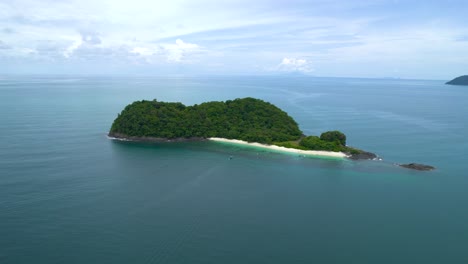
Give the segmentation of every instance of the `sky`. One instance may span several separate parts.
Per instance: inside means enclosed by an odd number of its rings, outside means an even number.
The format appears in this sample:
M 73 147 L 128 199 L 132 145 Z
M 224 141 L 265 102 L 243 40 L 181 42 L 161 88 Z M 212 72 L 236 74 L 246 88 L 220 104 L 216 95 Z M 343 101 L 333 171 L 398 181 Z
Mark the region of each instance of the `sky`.
M 164 0 L 0 0 L 0 74 L 98 74 L 153 75 L 256 75 L 301 74 L 330 77 L 399 78 L 422 79 L 448 79 L 468 73 L 468 0 L 425 1 L 415 0 L 402 1 L 394 0 L 309 0 L 255 0 Z

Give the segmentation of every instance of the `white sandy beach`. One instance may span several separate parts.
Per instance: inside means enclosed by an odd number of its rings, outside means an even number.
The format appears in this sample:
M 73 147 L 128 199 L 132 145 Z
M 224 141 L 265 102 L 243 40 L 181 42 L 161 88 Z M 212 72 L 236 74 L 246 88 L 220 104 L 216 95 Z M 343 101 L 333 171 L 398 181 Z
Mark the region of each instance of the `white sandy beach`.
M 345 153 L 341 152 L 322 151 L 310 150 L 302 150 L 272 145 L 268 145 L 259 143 L 252 143 L 240 140 L 229 139 L 212 137 L 213 138 L 208 138 L 209 140 L 221 142 L 231 143 L 258 147 L 269 149 L 277 151 L 293 153 L 304 155 L 320 156 L 340 158 L 344 158 L 348 157 Z

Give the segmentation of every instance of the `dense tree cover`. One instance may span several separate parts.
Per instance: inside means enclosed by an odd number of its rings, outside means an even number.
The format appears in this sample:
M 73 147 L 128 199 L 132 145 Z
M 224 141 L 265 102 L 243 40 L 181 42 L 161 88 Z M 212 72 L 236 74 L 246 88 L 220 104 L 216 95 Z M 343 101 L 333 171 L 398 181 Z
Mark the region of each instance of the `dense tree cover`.
M 219 102 L 209 102 L 191 106 L 186 106 L 180 103 L 174 103 L 160 102 L 156 100 L 150 101 L 138 101 L 129 105 L 118 115 L 111 128 L 110 134 L 120 134 L 133 137 L 179 138 L 200 137 L 220 137 L 232 139 L 238 139 L 253 142 L 267 143 L 297 140 L 301 137 L 302 133 L 299 129 L 297 123 L 285 112 L 273 105 L 258 99 L 250 98 L 244 98 Z
M 334 130 L 336 131 L 328 131 L 321 134 L 320 139 L 324 141 L 331 142 L 335 142 L 340 145 L 345 146 L 346 144 L 346 137 L 344 133 Z
M 299 145 L 312 150 L 325 150 L 338 152 L 343 150 L 343 145 L 342 145 L 337 141 L 329 141 L 323 140 L 320 138 L 316 136 L 307 136 L 309 137 L 304 137 L 299 143 Z
M 336 131 L 323 132 L 320 138 L 316 136 L 310 136 L 302 138 L 299 142 L 299 144 L 302 148 L 300 149 L 317 150 L 322 150 L 338 152 L 342 152 L 350 154 L 358 154 L 363 152 L 362 150 L 356 149 L 345 145 L 346 140 L 346 136 L 342 132 Z

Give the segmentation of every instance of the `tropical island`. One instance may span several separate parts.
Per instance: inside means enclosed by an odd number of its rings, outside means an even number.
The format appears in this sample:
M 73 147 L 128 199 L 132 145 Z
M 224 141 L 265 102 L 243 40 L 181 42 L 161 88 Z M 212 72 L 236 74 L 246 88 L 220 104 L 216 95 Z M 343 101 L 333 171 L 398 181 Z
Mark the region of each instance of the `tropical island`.
M 460 76 L 446 83 L 446 84 L 451 85 L 467 85 L 468 87 L 468 75 L 462 75 L 464 76 Z
M 258 99 L 250 98 L 243 98 L 221 102 L 214 101 L 188 106 L 181 103 L 154 101 L 137 101 L 125 107 L 114 121 L 108 135 L 113 138 L 136 141 L 173 142 L 171 141 L 212 140 L 245 144 L 254 144 L 265 147 L 297 153 L 357 159 L 371 159 L 376 158 L 375 154 L 351 147 L 346 145 L 346 135 L 339 131 L 327 131 L 318 136 L 305 136 L 299 128 L 297 122 L 285 112 L 272 104 Z

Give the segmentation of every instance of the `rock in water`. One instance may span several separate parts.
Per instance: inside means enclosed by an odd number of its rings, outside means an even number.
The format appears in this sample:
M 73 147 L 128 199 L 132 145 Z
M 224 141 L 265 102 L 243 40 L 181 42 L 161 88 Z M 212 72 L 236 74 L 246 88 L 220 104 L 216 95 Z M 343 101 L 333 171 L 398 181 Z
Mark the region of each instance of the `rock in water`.
M 356 160 L 372 160 L 377 158 L 377 155 L 373 153 L 364 151 L 362 151 L 362 152 L 354 154 L 351 154 L 349 157 L 349 159 Z
M 399 166 L 410 169 L 418 170 L 423 171 L 427 171 L 434 170 L 435 168 L 435 167 L 428 165 L 421 164 L 415 163 L 410 163 L 408 164 L 400 164 Z

